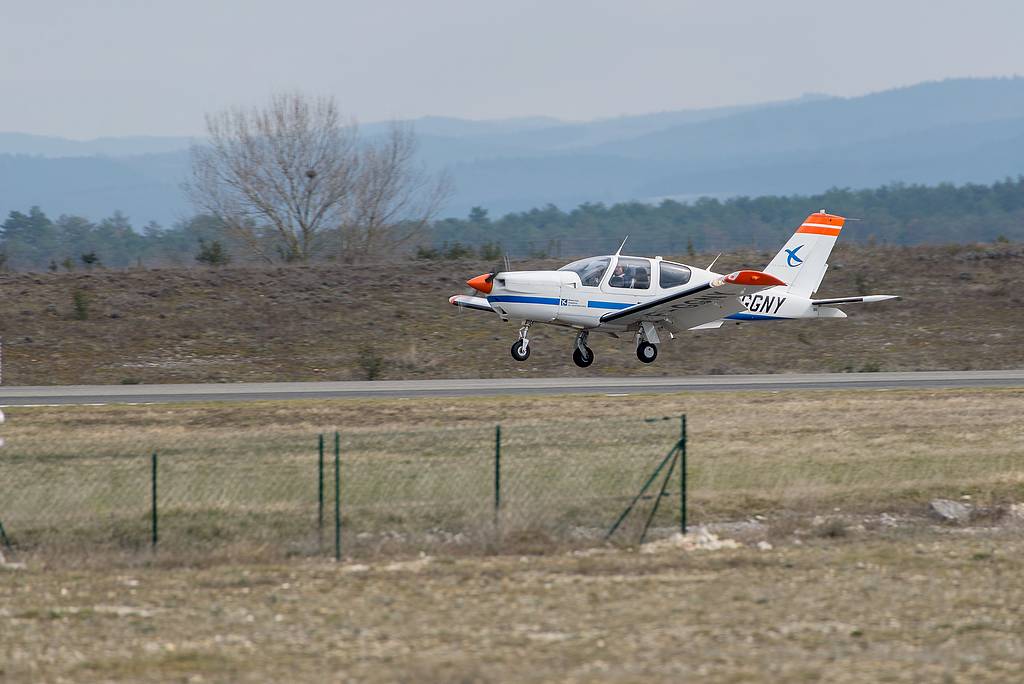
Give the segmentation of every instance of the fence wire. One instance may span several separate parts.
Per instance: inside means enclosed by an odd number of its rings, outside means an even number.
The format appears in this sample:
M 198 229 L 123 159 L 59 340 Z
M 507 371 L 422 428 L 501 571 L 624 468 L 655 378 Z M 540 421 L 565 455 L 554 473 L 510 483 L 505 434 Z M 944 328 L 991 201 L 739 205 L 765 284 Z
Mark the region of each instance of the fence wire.
M 44 552 L 107 550 L 137 552 L 152 549 L 155 532 L 159 552 L 202 553 L 215 549 L 293 555 L 330 554 L 334 549 L 335 431 L 234 429 L 148 433 L 144 428 L 127 438 L 106 434 L 89 435 L 80 425 L 68 435 L 10 443 L 0 456 L 0 521 L 17 550 Z M 340 534 L 344 557 L 392 550 L 434 549 L 439 546 L 500 548 L 562 541 L 599 540 L 604 535 L 679 437 L 679 418 L 650 420 L 632 419 L 509 421 L 501 425 L 453 424 L 402 429 L 350 426 L 337 432 Z M 672 485 L 660 507 L 655 525 L 673 525 L 679 520 L 679 488 Z M 640 503 L 632 520 L 642 520 L 657 495 L 657 486 Z M 154 512 L 154 452 L 156 496 Z

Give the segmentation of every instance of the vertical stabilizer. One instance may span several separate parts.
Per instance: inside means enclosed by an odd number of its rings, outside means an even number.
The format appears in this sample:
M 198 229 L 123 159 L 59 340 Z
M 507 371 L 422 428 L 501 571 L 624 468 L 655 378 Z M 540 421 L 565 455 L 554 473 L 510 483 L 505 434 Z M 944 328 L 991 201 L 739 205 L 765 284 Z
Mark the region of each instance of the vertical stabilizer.
M 827 260 L 846 220 L 844 217 L 828 214 L 823 210 L 809 216 L 798 229 L 781 250 L 770 262 L 764 271 L 788 283 L 788 290 L 796 296 L 810 297 L 818 289 L 827 268 Z

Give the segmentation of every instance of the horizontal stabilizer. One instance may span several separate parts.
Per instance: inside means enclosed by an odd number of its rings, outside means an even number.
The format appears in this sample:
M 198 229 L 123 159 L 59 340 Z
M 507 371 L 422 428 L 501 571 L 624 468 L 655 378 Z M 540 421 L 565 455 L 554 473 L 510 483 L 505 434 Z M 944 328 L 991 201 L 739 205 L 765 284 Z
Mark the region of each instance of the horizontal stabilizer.
M 869 303 L 901 298 L 897 295 L 868 295 L 866 296 L 847 297 L 824 299 L 819 299 L 811 300 L 812 305 L 831 305 L 853 303 Z

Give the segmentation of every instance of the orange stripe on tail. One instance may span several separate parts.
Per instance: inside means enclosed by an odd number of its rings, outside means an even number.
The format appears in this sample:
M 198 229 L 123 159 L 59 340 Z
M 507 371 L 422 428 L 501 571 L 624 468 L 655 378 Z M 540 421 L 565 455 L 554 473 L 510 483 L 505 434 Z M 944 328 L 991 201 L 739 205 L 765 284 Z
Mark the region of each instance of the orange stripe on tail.
M 831 227 L 815 226 L 804 224 L 796 232 L 799 234 L 813 234 L 829 236 L 839 236 L 841 229 L 840 227 Z

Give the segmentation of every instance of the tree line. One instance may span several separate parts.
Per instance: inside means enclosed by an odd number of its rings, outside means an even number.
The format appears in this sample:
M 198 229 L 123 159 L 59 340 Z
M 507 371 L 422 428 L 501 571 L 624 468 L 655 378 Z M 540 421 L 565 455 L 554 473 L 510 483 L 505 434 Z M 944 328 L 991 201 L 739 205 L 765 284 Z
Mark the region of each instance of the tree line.
M 140 227 L 133 226 L 129 218 L 119 212 L 97 222 L 76 215 L 62 215 L 53 219 L 38 207 L 31 207 L 27 212 L 11 211 L 0 227 L 0 267 L 16 270 L 70 270 L 108 267 L 167 266 L 195 264 L 203 251 L 215 242 L 223 254 L 215 263 L 226 263 L 231 259 L 223 245 L 226 237 L 218 221 L 208 216 L 199 216 L 179 222 L 169 229 L 152 222 Z
M 832 189 L 818 195 L 741 197 L 727 199 L 701 198 L 691 203 L 668 200 L 657 203 L 626 202 L 610 205 L 587 203 L 567 211 L 551 205 L 492 219 L 483 208 L 474 208 L 465 219 L 449 218 L 432 224 L 432 243 L 425 250 L 427 257 L 472 249 L 522 256 L 566 256 L 613 251 L 628 234 L 628 250 L 634 253 L 682 254 L 696 250 L 709 251 L 743 247 L 777 249 L 810 212 L 824 209 L 851 218 L 843 237 L 844 241 L 899 245 L 1004 241 L 1024 242 L 1024 176 L 987 185 L 979 184 L 925 186 L 896 183 L 868 190 Z
M 658 203 L 584 204 L 566 212 L 551 205 L 492 219 L 484 208 L 474 208 L 467 217 L 432 221 L 419 232 L 418 239 L 397 249 L 386 241 L 362 254 L 378 257 L 401 255 L 429 259 L 477 257 L 496 260 L 506 253 L 515 256 L 573 256 L 614 250 L 627 233 L 630 252 L 675 254 L 745 247 L 772 249 L 784 242 L 807 213 L 822 208 L 858 219 L 844 230 L 844 241 L 901 245 L 998 241 L 1024 242 L 1024 176 L 991 184 L 921 186 L 896 184 L 868 190 L 835 189 L 815 196 L 771 196 L 722 200 L 703 198 L 689 204 L 668 200 Z M 57 270 L 226 264 L 265 261 L 266 254 L 253 254 L 248 240 L 229 229 L 220 218 L 202 213 L 166 228 L 152 222 L 137 228 L 121 212 L 96 222 L 74 214 L 51 218 L 37 206 L 24 212 L 12 211 L 0 226 L 0 266 L 16 270 Z M 274 245 L 278 233 L 271 227 L 254 225 L 250 237 Z M 327 243 L 344 244 L 344 236 L 326 231 L 318 236 Z M 310 257 L 322 260 L 343 258 L 339 252 L 331 251 Z

